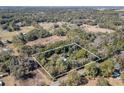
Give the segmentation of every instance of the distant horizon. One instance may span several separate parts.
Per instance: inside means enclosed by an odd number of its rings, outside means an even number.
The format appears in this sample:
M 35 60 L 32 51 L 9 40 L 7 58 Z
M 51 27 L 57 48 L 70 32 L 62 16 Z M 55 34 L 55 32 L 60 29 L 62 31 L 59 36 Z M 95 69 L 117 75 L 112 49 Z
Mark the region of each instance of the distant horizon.
M 9 0 L 11 1 L 5 0 L 0 0 L 0 6 L 124 6 L 123 1 L 124 0 L 103 0 L 105 1 L 101 0 L 29 0 L 31 1 L 27 0 Z
M 10 8 L 14 7 L 21 8 L 30 8 L 35 7 L 35 8 L 39 7 L 48 8 L 100 8 L 113 9 L 117 9 L 115 8 L 119 9 L 123 9 L 124 7 L 124 6 L 0 6 L 0 8 L 8 8 L 6 7 Z

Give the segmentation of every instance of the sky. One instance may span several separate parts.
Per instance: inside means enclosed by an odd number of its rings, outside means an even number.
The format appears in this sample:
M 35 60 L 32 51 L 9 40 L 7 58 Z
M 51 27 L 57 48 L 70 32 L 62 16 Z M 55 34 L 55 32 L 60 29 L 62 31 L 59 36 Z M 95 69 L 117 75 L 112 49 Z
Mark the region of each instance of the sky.
M 0 6 L 124 6 L 124 0 L 0 0 Z

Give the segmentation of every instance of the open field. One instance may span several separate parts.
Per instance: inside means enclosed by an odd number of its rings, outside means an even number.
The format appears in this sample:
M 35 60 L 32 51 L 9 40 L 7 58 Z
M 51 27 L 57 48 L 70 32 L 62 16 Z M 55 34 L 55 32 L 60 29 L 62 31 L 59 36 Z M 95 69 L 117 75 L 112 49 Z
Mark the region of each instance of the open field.
M 116 31 L 108 29 L 97 27 L 98 26 L 94 26 L 83 24 L 83 27 L 86 31 L 96 33 L 100 32 L 101 33 L 111 33 Z
M 98 32 L 103 33 L 111 33 L 116 32 L 114 30 L 103 28 L 101 28 L 97 26 L 93 26 L 85 24 L 84 24 L 80 27 L 82 28 L 83 27 L 85 31 L 89 32 L 98 33 Z M 40 23 L 39 25 L 45 29 L 51 32 L 54 30 L 54 24 L 58 24 L 60 27 L 64 24 L 68 24 L 65 26 L 69 25 L 68 26 L 76 27 L 75 28 L 77 27 L 76 24 L 72 24 L 67 22 L 61 22 L 53 23 L 55 22 L 51 22 L 49 23 Z
M 15 77 L 9 76 L 7 76 L 2 79 L 5 83 L 6 86 L 15 86 L 13 85 L 18 83 L 17 82 L 14 78 Z
M 33 26 L 29 26 L 27 27 L 21 27 L 21 30 L 19 31 L 10 32 L 4 31 L 0 31 L 0 37 L 4 40 L 12 40 L 13 36 L 15 36 L 21 33 L 26 33 L 34 29 L 34 27 Z
M 57 23 L 53 22 L 46 22 L 42 23 L 39 23 L 40 26 L 44 28 L 43 29 L 50 31 L 52 31 L 54 28 L 55 23 L 56 24 L 60 26 L 61 28 L 62 25 L 68 23 L 66 22 L 55 22 Z

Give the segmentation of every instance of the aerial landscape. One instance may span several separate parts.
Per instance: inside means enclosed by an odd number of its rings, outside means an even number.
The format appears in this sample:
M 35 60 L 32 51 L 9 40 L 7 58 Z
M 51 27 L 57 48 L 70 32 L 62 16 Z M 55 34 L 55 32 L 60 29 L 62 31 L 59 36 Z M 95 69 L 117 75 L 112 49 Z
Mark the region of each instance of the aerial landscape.
M 0 6 L 0 86 L 124 86 L 124 7 L 114 7 L 110 6 L 106 7 L 102 6 L 103 7 L 97 6 L 98 7 L 89 6 L 85 7 L 79 6 L 72 7 L 67 6 L 55 7 L 50 6 L 42 7 L 25 6 L 21 7 L 13 6 Z

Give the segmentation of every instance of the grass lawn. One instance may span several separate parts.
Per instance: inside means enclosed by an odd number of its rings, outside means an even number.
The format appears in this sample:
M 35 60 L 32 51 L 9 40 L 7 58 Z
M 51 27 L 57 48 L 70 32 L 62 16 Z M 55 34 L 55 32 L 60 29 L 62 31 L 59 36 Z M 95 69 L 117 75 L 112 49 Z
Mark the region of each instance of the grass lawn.
M 3 40 L 12 40 L 13 36 L 18 35 L 20 33 L 26 33 L 34 29 L 34 27 L 32 26 L 28 26 L 26 27 L 22 27 L 20 31 L 16 31 L 12 32 L 2 31 L 0 28 L 0 36 L 2 39 Z

